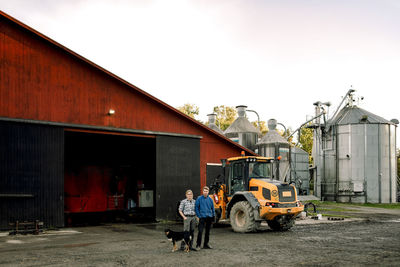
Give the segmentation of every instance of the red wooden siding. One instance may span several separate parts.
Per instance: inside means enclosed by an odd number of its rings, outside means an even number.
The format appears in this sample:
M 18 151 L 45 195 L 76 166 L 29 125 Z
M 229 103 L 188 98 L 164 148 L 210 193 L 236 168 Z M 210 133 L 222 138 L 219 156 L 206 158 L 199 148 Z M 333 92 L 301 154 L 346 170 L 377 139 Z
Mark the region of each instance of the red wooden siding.
M 201 184 L 205 185 L 206 173 L 205 167 L 207 162 L 219 162 L 220 158 L 231 156 L 239 153 L 243 148 L 216 134 L 204 126 L 136 87 L 126 82 L 26 26 L 5 14 L 0 12 L 0 117 L 27 119 L 75 124 L 112 127 L 173 133 L 196 135 L 202 136 L 201 143 Z M 115 109 L 115 115 L 111 116 L 107 115 L 109 109 Z

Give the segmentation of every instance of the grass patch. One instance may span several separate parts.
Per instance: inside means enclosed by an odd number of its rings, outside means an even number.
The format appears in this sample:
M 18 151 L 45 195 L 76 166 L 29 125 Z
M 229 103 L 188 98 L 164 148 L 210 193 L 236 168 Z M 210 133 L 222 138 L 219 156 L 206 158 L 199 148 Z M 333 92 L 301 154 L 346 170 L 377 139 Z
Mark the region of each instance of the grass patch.
M 358 204 L 359 206 L 370 207 L 380 208 L 393 209 L 400 209 L 400 203 L 391 203 L 387 204 L 379 203 L 367 203 L 365 204 Z M 351 205 L 355 205 L 353 204 L 351 203 Z
M 391 203 L 387 204 L 383 203 L 367 203 L 363 204 L 353 203 L 339 203 L 330 201 L 325 201 L 313 200 L 307 202 L 311 202 L 317 206 L 317 210 L 320 206 L 340 206 L 345 207 L 351 206 L 370 207 L 378 208 L 395 209 L 400 209 L 400 203 Z M 347 211 L 351 211 L 351 208 L 350 210 L 348 209 Z M 337 208 L 340 209 L 342 208 Z M 341 210 L 336 210 L 339 211 Z
M 335 207 L 320 207 L 319 209 L 317 204 L 317 210 L 322 211 L 326 211 L 339 212 L 343 212 L 358 211 L 358 210 L 353 209 L 349 208 Z

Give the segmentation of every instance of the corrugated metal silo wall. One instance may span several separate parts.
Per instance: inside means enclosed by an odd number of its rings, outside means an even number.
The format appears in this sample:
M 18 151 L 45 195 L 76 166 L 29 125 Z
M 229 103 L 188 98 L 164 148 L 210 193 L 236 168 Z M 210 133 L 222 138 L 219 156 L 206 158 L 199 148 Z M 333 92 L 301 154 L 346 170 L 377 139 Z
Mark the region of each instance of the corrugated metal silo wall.
M 381 178 L 380 177 L 381 183 L 381 202 L 384 203 L 389 203 L 390 189 L 390 165 L 389 167 L 390 159 L 389 155 L 390 157 L 389 151 L 390 147 L 389 140 L 389 125 L 380 125 L 380 138 L 381 148 L 380 146 L 381 152 L 380 150 L 381 158 L 381 164 L 380 168 Z
M 380 152 L 381 160 L 380 164 L 381 176 L 381 203 L 389 203 L 396 202 L 396 185 L 395 180 L 396 182 L 395 148 L 395 140 L 394 129 L 392 131 L 393 125 L 385 124 L 380 124 L 380 141 L 381 145 L 380 147 L 381 151 Z
M 377 203 L 388 203 L 395 202 L 396 191 L 395 138 L 395 126 L 386 124 L 351 124 L 338 126 L 338 150 L 337 155 L 338 163 L 338 201 L 350 202 L 350 198 L 347 195 L 353 190 L 356 184 L 363 184 L 364 195 L 357 197 L 352 196 L 351 201 Z
M 314 161 L 314 165 L 316 168 L 314 175 L 314 193 L 317 197 L 321 197 L 325 200 L 329 200 L 332 201 L 336 200 L 337 184 L 337 165 L 336 161 L 337 157 L 337 145 L 338 139 L 337 126 L 332 125 L 327 132 L 323 133 L 318 129 L 314 130 L 313 145 L 313 151 L 312 153 Z
M 366 137 L 366 142 L 365 147 L 366 151 L 365 168 L 365 174 L 367 197 L 367 202 L 374 203 L 379 203 L 379 164 L 380 166 L 379 159 L 379 153 L 380 155 L 379 146 L 380 146 L 378 137 L 380 132 L 378 123 L 373 125 L 366 125 L 365 133 Z
M 163 136 L 158 136 L 156 140 L 156 217 L 159 219 L 176 219 L 177 213 L 177 202 L 185 198 L 185 191 L 192 188 L 195 198 L 200 187 L 200 139 Z
M 0 121 L 0 229 L 10 229 L 9 223 L 17 221 L 29 221 L 38 220 L 43 221 L 46 227 L 51 226 L 62 227 L 64 223 L 64 208 L 63 203 L 64 187 L 64 170 L 63 166 L 64 150 L 64 133 L 62 128 Z
M 396 204 L 397 200 L 397 172 L 396 143 L 396 126 L 394 125 L 390 125 L 390 164 L 391 170 L 390 168 L 391 174 L 391 202 Z
M 303 194 L 308 194 L 309 190 L 309 181 L 310 177 L 309 172 L 309 162 L 308 153 L 302 153 L 299 151 L 294 150 L 296 149 L 292 149 L 291 154 L 291 172 L 292 180 L 296 180 L 296 186 L 301 188 L 297 188 L 303 192 Z M 301 182 L 301 186 L 297 181 L 300 180 Z

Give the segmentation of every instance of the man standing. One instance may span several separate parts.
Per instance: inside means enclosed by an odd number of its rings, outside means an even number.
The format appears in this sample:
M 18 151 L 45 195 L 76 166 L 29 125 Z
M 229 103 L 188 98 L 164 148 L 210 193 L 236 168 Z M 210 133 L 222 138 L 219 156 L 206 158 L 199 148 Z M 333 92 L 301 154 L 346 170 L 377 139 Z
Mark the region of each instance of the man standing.
M 186 199 L 182 200 L 179 207 L 179 214 L 182 216 L 184 224 L 184 233 L 185 237 L 189 237 L 190 234 L 191 238 L 189 246 L 190 244 L 190 250 L 196 251 L 195 250 L 192 246 L 193 241 L 194 237 L 194 230 L 196 225 L 195 208 L 195 201 L 193 198 L 193 193 L 191 190 L 187 190 L 186 193 Z
M 203 189 L 203 194 L 196 199 L 195 206 L 195 210 L 196 214 L 199 219 L 197 242 L 196 249 L 200 249 L 201 245 L 202 238 L 202 234 L 205 226 L 205 235 L 203 249 L 209 249 L 213 248 L 209 244 L 209 236 L 211 225 L 214 219 L 215 213 L 214 204 L 212 199 L 209 195 L 209 189 L 206 185 Z

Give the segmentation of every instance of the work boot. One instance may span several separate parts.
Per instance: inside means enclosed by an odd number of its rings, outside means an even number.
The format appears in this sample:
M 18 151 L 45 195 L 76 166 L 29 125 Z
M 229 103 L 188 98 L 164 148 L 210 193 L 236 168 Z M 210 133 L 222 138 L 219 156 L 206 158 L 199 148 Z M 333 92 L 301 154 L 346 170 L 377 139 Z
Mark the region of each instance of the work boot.
M 212 247 L 208 244 L 207 244 L 203 246 L 203 249 L 212 249 Z
M 196 246 L 196 251 L 199 251 L 201 248 L 201 246 L 199 245 Z

